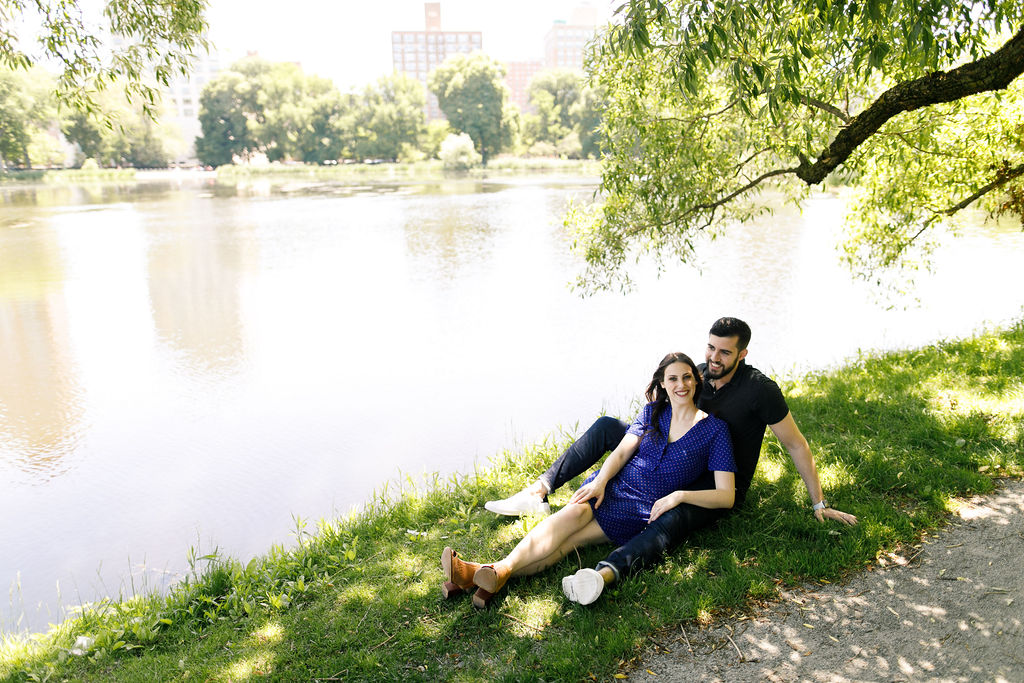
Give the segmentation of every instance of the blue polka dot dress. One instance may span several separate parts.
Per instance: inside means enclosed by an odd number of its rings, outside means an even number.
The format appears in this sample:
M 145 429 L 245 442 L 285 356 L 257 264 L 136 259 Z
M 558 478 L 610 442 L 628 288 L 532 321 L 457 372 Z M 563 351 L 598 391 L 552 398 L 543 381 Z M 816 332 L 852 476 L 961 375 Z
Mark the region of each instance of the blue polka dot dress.
M 651 429 L 642 439 L 635 454 L 607 484 L 602 505 L 594 510 L 595 519 L 608 538 L 619 546 L 626 543 L 646 527 L 655 501 L 687 485 L 707 471 L 736 471 L 728 428 L 722 420 L 710 415 L 700 420 L 681 438 L 671 443 L 667 441 L 671 420 L 671 406 L 667 406 L 659 417 L 660 432 Z M 654 404 L 646 405 L 627 432 L 641 437 L 650 421 Z M 597 476 L 595 472 L 584 483 L 588 483 Z

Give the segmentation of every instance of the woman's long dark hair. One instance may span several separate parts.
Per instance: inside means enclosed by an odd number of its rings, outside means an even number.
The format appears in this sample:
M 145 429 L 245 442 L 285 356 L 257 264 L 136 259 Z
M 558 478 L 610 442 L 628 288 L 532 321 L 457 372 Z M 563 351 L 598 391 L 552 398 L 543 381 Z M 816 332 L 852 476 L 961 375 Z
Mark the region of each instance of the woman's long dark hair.
M 654 404 L 651 414 L 651 423 L 645 427 L 644 435 L 653 430 L 660 434 L 660 416 L 669 405 L 668 393 L 662 385 L 667 367 L 674 363 L 681 362 L 689 366 L 696 381 L 696 385 L 693 394 L 693 404 L 697 406 L 702 390 L 702 375 L 693 360 L 687 355 L 681 352 L 674 352 L 668 354 L 662 359 L 654 373 L 646 392 L 647 401 Z

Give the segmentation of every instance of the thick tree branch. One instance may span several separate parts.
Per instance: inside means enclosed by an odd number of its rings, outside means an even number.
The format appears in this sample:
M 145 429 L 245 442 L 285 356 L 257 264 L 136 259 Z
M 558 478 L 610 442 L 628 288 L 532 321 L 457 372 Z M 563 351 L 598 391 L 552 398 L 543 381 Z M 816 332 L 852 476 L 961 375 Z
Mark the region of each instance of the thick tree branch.
M 795 174 L 809 185 L 820 183 L 850 156 L 857 147 L 875 133 L 888 121 L 898 114 L 936 104 L 954 101 L 983 92 L 1003 89 L 1024 72 L 1024 26 L 1009 41 L 993 54 L 947 72 L 936 72 L 911 81 L 898 84 L 884 93 L 840 131 L 815 162 L 803 158 Z

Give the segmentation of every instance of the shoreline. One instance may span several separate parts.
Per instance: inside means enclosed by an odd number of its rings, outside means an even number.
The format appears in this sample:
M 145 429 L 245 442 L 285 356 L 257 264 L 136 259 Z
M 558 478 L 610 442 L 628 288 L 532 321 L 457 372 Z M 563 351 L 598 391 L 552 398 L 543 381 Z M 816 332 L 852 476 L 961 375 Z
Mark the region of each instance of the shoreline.
M 36 184 L 54 185 L 83 183 L 200 180 L 214 179 L 225 182 L 249 179 L 305 179 L 346 181 L 385 180 L 413 181 L 426 179 L 437 180 L 460 178 L 485 178 L 497 176 L 516 176 L 570 175 L 589 178 L 599 178 L 601 161 L 539 158 L 498 157 L 484 167 L 478 167 L 465 171 L 446 171 L 439 160 L 405 163 L 347 164 L 328 166 L 276 163 L 261 165 L 224 166 L 215 169 L 191 168 L 139 169 L 130 168 L 85 170 L 75 169 L 61 169 L 10 171 L 0 174 L 0 187 Z

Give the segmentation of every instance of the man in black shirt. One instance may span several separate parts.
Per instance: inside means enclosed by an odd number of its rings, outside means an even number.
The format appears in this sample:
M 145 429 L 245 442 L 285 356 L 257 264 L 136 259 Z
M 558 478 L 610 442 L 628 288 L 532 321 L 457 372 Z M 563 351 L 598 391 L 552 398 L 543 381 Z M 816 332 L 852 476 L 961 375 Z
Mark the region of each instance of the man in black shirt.
M 741 320 L 726 317 L 715 321 L 710 331 L 704 364 L 699 367 L 705 381 L 698 408 L 721 419 L 728 425 L 737 466 L 735 507 L 742 505 L 755 472 L 766 427 L 770 428 L 789 453 L 808 491 L 813 513 L 820 522 L 830 518 L 849 525 L 858 523 L 855 516 L 829 507 L 824 497 L 809 445 L 797 426 L 778 385 L 759 371 L 744 362 L 751 334 L 749 326 Z M 563 580 L 563 588 L 568 598 L 587 605 L 597 598 L 605 585 L 632 571 L 660 560 L 663 554 L 695 531 L 708 526 L 727 514 L 729 510 L 703 508 L 686 502 L 686 490 L 673 493 L 680 502 L 651 520 L 647 528 L 636 537 L 614 551 L 594 569 L 584 569 Z M 506 500 L 487 502 L 484 507 L 499 514 L 547 513 L 546 500 L 547 494 L 591 467 L 608 451 L 614 449 L 626 432 L 629 425 L 613 418 L 601 417 L 534 484 Z M 714 483 L 705 478 L 694 483 L 691 490 L 714 488 Z

